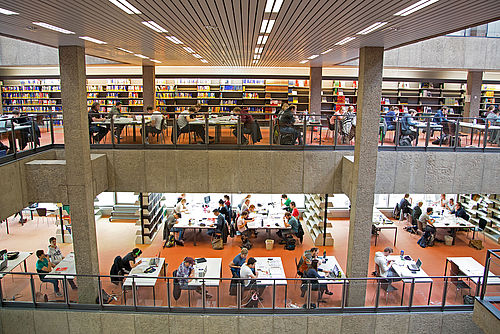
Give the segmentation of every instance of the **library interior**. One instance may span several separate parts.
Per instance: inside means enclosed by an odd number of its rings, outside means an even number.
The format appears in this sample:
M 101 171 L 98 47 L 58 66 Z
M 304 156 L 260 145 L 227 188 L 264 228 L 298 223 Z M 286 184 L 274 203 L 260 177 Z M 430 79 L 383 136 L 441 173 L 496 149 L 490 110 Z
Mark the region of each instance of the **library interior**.
M 498 333 L 500 314 L 500 1 L 403 0 L 399 1 L 257 0 L 149 1 L 145 0 L 51 1 L 2 0 L 0 8 L 0 333 L 173 333 L 200 332 L 331 333 Z

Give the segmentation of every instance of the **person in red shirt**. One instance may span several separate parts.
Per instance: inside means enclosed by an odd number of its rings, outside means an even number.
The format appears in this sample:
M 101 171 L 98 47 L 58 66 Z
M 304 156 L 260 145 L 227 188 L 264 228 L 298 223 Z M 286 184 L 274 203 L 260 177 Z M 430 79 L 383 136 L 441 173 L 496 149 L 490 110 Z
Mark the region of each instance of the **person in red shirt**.
M 292 216 L 296 218 L 298 221 L 299 219 L 299 212 L 296 206 L 296 204 L 293 200 L 290 204 L 290 208 L 292 209 L 292 213 L 291 211 Z

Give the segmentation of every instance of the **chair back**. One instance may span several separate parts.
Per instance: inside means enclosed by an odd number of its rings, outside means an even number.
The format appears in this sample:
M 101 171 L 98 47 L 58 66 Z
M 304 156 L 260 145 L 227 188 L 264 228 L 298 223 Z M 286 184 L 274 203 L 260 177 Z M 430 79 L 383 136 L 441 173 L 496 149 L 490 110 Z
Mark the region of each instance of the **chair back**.
M 487 224 L 487 221 L 483 218 L 479 218 L 479 223 L 478 225 L 481 230 L 484 230 Z
M 37 215 L 40 217 L 46 217 L 47 215 L 47 209 L 45 208 L 36 208 Z
M 375 275 L 376 277 L 380 277 L 380 269 L 379 265 L 375 263 Z

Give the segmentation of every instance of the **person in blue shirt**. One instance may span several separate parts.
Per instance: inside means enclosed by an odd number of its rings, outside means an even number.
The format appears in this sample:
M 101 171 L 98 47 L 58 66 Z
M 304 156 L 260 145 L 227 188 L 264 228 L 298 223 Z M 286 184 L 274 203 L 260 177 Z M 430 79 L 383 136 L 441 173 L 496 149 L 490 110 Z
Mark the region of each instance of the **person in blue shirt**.
M 313 260 L 309 268 L 304 274 L 304 278 L 309 278 L 314 279 L 307 282 L 309 284 L 311 284 L 311 289 L 314 291 L 318 291 L 318 302 L 327 302 L 322 298 L 324 293 L 328 295 L 332 295 L 333 293 L 329 291 L 326 283 L 319 283 L 318 279 L 322 279 L 326 278 L 318 273 L 318 260 Z M 322 271 L 326 274 L 330 273 L 327 271 Z
M 437 111 L 432 120 L 432 122 L 436 123 L 441 125 L 443 122 L 448 122 L 447 118 L 448 112 L 448 107 L 444 106 L 439 110 Z
M 417 134 L 413 127 L 414 126 L 416 126 L 416 122 L 413 118 L 414 115 L 416 115 L 416 111 L 414 109 L 410 109 L 409 112 L 403 111 L 401 121 L 400 119 L 401 133 L 404 136 L 408 136 L 413 140 L 416 138 Z
M 207 234 L 211 236 L 214 234 L 221 236 L 222 236 L 225 225 L 225 219 L 224 215 L 221 214 L 218 209 L 214 209 L 213 212 L 216 218 L 216 225 L 215 229 L 211 229 L 207 231 Z
M 395 130 L 396 128 L 396 124 L 395 122 L 399 112 L 399 109 L 396 107 L 394 106 L 390 108 L 389 112 L 386 113 L 385 118 L 384 116 L 387 126 L 387 130 Z
M 287 229 L 282 229 L 277 232 L 277 235 L 283 239 L 282 241 L 284 241 L 286 237 L 290 234 L 292 234 L 297 235 L 299 230 L 299 222 L 296 218 L 292 216 L 290 212 L 286 212 L 284 216 L 284 224 Z
M 465 210 L 460 202 L 457 202 L 455 206 L 455 209 L 450 212 L 450 213 L 455 215 L 457 217 L 462 218 L 466 220 L 469 218 Z
M 240 277 L 240 272 L 241 266 L 245 263 L 248 253 L 248 249 L 243 247 L 240 252 L 233 260 L 229 265 L 231 271 L 233 275 L 233 277 Z

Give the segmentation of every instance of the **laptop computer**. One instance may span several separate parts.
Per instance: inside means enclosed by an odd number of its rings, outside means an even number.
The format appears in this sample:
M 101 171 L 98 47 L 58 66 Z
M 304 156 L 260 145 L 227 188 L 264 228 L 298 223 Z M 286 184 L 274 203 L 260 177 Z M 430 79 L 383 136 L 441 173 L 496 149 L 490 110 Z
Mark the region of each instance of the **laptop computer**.
M 150 259 L 149 264 L 151 266 L 158 266 L 160 259 L 159 259 L 161 252 L 162 251 L 160 251 L 157 256 L 158 257 L 152 258 Z
M 420 268 L 422 264 L 421 260 L 419 258 L 416 263 L 408 265 L 408 269 L 410 269 L 412 271 L 416 271 L 420 270 Z

